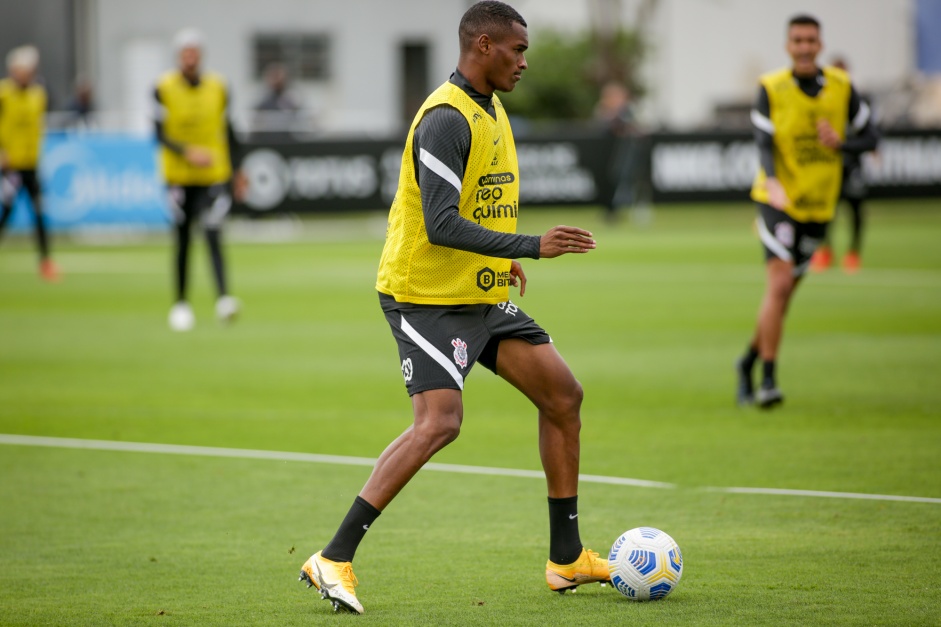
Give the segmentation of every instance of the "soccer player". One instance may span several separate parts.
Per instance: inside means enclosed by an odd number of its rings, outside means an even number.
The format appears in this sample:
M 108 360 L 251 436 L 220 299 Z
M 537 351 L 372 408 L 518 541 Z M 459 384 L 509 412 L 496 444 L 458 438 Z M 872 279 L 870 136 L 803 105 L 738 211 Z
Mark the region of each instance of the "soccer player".
M 12 212 L 14 203 L 21 190 L 25 189 L 29 195 L 35 219 L 35 233 L 40 256 L 40 276 L 47 281 L 56 281 L 59 277 L 58 268 L 50 258 L 49 243 L 43 212 L 40 181 L 37 174 L 48 99 L 44 87 L 36 81 L 36 73 L 39 61 L 39 51 L 33 46 L 26 45 L 13 49 L 8 54 L 6 60 L 9 77 L 0 81 L 0 235 Z
M 176 235 L 176 300 L 169 313 L 169 326 L 176 331 L 189 331 L 195 326 L 195 316 L 187 300 L 187 270 L 191 224 L 201 216 L 211 258 L 217 294 L 216 313 L 220 321 L 229 322 L 239 313 L 239 302 L 227 292 L 225 265 L 221 242 L 221 226 L 231 207 L 230 181 L 233 170 L 233 156 L 238 146 L 228 114 L 229 96 L 222 77 L 214 73 L 200 71 L 204 37 L 197 30 L 185 29 L 177 35 L 175 42 L 179 65 L 177 70 L 167 72 L 159 80 L 154 92 L 156 135 L 161 146 L 162 163 Z M 238 194 L 240 177 L 236 177 L 236 190 Z
M 861 256 L 862 234 L 864 222 L 863 203 L 867 195 L 867 187 L 862 168 L 861 153 L 843 151 L 843 172 L 840 199 L 846 201 L 850 209 L 851 229 L 851 238 L 849 247 L 842 261 L 843 270 L 850 275 L 857 272 L 861 265 Z M 824 240 L 811 259 L 811 270 L 817 272 L 825 271 L 831 266 L 833 256 L 829 228 Z M 833 66 L 848 72 L 846 61 L 839 56 L 832 61 Z M 870 122 L 874 130 L 878 133 L 874 122 Z M 846 143 L 855 141 L 855 138 L 849 138 Z
M 539 448 L 548 486 L 550 541 L 546 578 L 550 589 L 558 592 L 609 579 L 607 560 L 584 548 L 579 537 L 577 501 L 581 387 L 543 329 L 508 297 L 511 284 L 524 293 L 527 279 L 517 258 L 552 258 L 568 253 L 586 253 L 596 247 L 590 231 L 559 225 L 541 236 L 515 234 L 519 203 L 519 173 L 513 135 L 505 111 L 494 91 L 511 92 L 527 67 L 524 54 L 528 46 L 526 22 L 513 8 L 497 0 L 475 3 L 462 17 L 459 28 L 460 53 L 456 72 L 428 97 L 413 121 L 405 145 L 398 188 L 392 207 L 376 285 L 381 307 L 397 342 L 401 369 L 414 414 L 414 423 L 386 448 L 332 540 L 303 564 L 300 577 L 339 608 L 362 614 L 363 608 L 356 596 L 352 559 L 368 528 L 432 455 L 458 437 L 463 418 L 462 392 L 471 368 L 478 361 L 526 395 L 538 409 Z
M 819 22 L 810 15 L 797 15 L 788 24 L 786 49 L 792 60 L 792 67 L 762 75 L 755 107 L 751 116 L 759 149 L 760 167 L 750 194 L 758 205 L 757 228 L 764 248 L 767 282 L 754 334 L 745 354 L 736 362 L 738 403 L 770 407 L 783 402 L 783 395 L 777 386 L 775 368 L 786 312 L 814 251 L 824 236 L 828 224 L 832 219 L 840 191 L 842 168 L 842 152 L 862 152 L 875 146 L 875 136 L 868 108 L 854 89 L 847 74 L 838 68 L 817 66 L 816 59 L 822 48 Z M 753 389 L 752 370 L 759 357 L 762 362 L 762 380 L 757 392 Z M 854 143 L 846 140 L 848 126 L 858 133 Z

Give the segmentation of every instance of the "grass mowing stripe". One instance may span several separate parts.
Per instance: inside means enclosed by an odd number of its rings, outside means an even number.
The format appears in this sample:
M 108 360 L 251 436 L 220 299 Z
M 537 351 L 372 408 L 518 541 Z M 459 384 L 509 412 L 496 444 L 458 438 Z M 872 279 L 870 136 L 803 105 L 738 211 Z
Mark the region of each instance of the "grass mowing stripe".
M 363 466 L 373 466 L 377 460 L 369 458 L 290 452 L 164 444 L 31 436 L 10 434 L 0 434 L 0 444 L 128 452 L 137 452 L 269 460 Z M 706 487 L 706 491 L 742 494 L 754 494 L 910 502 L 941 504 L 941 498 L 790 489 L 739 487 Z M 468 474 L 518 477 L 543 479 L 544 475 L 542 471 L 434 463 L 428 463 L 422 469 L 435 471 Z M 666 489 L 677 488 L 675 484 L 627 478 L 592 475 L 580 475 L 580 482 Z

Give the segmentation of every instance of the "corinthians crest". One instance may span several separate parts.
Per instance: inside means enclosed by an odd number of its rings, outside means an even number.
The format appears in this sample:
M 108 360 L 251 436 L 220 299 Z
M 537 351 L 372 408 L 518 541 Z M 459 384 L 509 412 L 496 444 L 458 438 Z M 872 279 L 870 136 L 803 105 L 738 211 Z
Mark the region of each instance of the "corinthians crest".
M 463 369 L 467 367 L 468 361 L 467 344 L 459 338 L 456 338 L 451 341 L 452 346 L 454 346 L 454 351 L 453 356 L 455 363 Z

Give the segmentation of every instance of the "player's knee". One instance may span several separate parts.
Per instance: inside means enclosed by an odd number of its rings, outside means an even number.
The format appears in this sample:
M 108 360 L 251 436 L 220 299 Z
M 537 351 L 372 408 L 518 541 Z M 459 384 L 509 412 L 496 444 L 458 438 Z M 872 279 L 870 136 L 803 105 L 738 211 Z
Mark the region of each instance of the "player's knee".
M 540 413 L 559 425 L 563 423 L 571 427 L 580 428 L 580 410 L 584 395 L 583 386 L 573 377 L 568 384 L 554 387 L 550 395 L 540 408 Z
M 423 421 L 420 426 L 416 426 L 416 434 L 425 442 L 426 448 L 435 451 L 453 442 L 459 436 L 462 422 L 462 415 L 458 413 L 437 414 L 434 419 Z

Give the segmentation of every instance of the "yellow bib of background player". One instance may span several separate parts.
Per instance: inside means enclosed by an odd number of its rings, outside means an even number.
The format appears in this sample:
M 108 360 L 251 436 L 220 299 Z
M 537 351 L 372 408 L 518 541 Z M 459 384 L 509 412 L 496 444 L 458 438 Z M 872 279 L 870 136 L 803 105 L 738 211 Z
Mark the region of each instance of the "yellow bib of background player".
M 34 170 L 37 166 L 41 147 L 47 101 L 46 91 L 41 85 L 32 84 L 24 89 L 10 79 L 2 79 L 0 83 L 0 149 L 6 156 L 9 168 L 17 170 Z
M 166 114 L 163 121 L 165 135 L 171 141 L 184 145 L 195 145 L 209 150 L 212 155 L 212 166 L 199 168 L 188 164 L 183 157 L 165 147 L 161 149 L 163 170 L 166 182 L 175 185 L 199 185 L 206 186 L 227 182 L 231 175 L 231 167 L 228 142 L 226 113 L 227 101 L 225 85 L 221 78 L 212 74 L 201 75 L 199 85 L 193 86 L 178 71 L 167 72 L 160 80 L 157 89 Z
M 492 117 L 457 86 L 447 82 L 429 96 L 415 117 L 406 140 L 397 192 L 390 211 L 386 240 L 380 263 L 376 289 L 402 302 L 448 305 L 457 304 L 499 303 L 508 300 L 511 260 L 491 257 L 431 244 L 428 239 L 413 157 L 414 132 L 426 112 L 433 107 L 448 103 L 464 115 L 471 130 L 471 146 L 465 173 L 461 181 L 459 212 L 461 217 L 495 231 L 513 233 L 516 229 L 519 199 L 519 175 L 516 151 L 511 129 L 502 105 L 495 94 L 493 99 L 497 120 Z
M 845 139 L 851 86 L 849 76 L 840 69 L 824 68 L 825 83 L 816 98 L 802 93 L 789 68 L 761 76 L 760 81 L 767 91 L 770 105 L 770 120 L 774 127 L 774 161 L 776 177 L 782 184 L 791 203 L 784 210 L 797 221 L 825 223 L 832 220 L 840 192 L 842 169 L 842 153 L 826 147 L 819 142 L 816 126 L 818 118 L 827 120 L 842 139 Z M 768 203 L 768 195 L 765 187 L 766 173 L 760 168 L 752 187 L 751 196 L 756 202 Z

